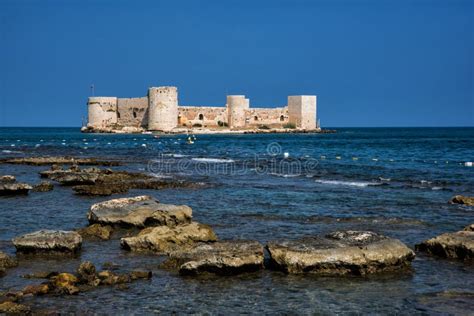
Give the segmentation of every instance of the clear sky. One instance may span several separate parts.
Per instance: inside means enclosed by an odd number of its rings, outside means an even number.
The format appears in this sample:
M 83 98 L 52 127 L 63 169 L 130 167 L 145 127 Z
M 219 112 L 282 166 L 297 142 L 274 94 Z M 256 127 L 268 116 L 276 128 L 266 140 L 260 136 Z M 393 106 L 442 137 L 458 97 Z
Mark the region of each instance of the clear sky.
M 474 1 L 402 0 L 325 0 L 321 1 L 281 0 L 133 1 L 50 1 L 0 0 L 0 126 L 80 126 L 82 118 L 86 116 L 86 103 L 91 84 L 95 84 L 96 95 L 126 97 L 145 96 L 148 86 L 175 85 L 179 87 L 179 103 L 183 105 L 225 105 L 225 94 L 245 94 L 250 98 L 251 106 L 281 106 L 286 104 L 287 96 L 297 94 L 318 94 L 318 114 L 323 126 L 474 126 Z

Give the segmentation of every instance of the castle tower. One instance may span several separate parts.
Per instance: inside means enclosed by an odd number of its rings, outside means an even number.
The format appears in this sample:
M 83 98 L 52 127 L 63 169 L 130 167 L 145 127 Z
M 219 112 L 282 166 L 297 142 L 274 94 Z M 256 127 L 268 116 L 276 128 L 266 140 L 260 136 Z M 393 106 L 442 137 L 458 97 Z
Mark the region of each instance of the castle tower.
M 245 120 L 245 110 L 249 110 L 249 99 L 242 95 L 228 95 L 227 98 L 227 102 L 228 124 L 230 128 L 244 127 L 246 123 Z
M 103 128 L 111 125 L 117 123 L 117 97 L 88 97 L 88 126 L 99 128 Z
M 316 129 L 317 111 L 317 97 L 314 95 L 299 95 L 297 96 L 288 96 L 288 105 L 289 123 L 295 124 L 296 128 L 310 130 Z
M 149 108 L 148 111 L 148 129 L 152 130 L 169 131 L 177 126 L 178 122 L 178 95 L 177 88 L 169 86 L 170 87 L 153 87 L 149 88 L 148 95 Z

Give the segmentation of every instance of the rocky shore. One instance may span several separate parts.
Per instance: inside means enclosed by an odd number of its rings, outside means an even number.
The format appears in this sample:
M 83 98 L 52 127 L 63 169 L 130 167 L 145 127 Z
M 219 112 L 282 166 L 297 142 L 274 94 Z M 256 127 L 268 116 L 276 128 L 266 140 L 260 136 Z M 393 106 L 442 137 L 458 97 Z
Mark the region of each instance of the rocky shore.
M 208 275 L 223 277 L 266 270 L 279 274 L 308 274 L 318 276 L 364 276 L 385 273 L 399 274 L 405 271 L 413 271 L 411 264 L 415 257 L 415 251 L 399 240 L 370 230 L 338 230 L 322 235 L 308 234 L 302 238 L 281 240 L 273 240 L 270 233 L 266 241 L 231 239 L 221 240 L 211 226 L 194 220 L 192 208 L 187 205 L 162 203 L 151 195 L 138 195 L 101 201 L 92 205 L 84 216 L 88 222 L 87 227 L 77 227 L 67 231 L 42 229 L 15 237 L 10 241 L 16 250 L 16 257 L 0 252 L 0 278 L 24 260 L 43 260 L 43 257 L 80 258 L 92 240 L 106 247 L 113 247 L 127 255 L 146 253 L 156 267 L 166 272 L 185 277 Z M 56 157 L 57 158 L 21 159 L 3 163 L 24 163 L 30 165 L 51 165 L 51 169 L 41 171 L 40 176 L 49 180 L 33 185 L 16 182 L 15 176 L 7 175 L 0 177 L 0 194 L 25 194 L 29 192 L 47 192 L 54 188 L 53 182 L 66 188 L 71 188 L 78 195 L 104 196 L 127 192 L 132 189 L 195 188 L 195 183 L 174 180 L 166 181 L 157 179 L 147 174 L 93 167 L 81 168 L 80 164 L 111 166 L 104 160 Z M 79 294 L 103 286 L 126 288 L 128 283 L 152 278 L 152 273 L 147 269 L 119 272 L 105 266 L 99 272 L 93 262 L 84 261 L 73 271 L 48 271 L 27 275 L 28 279 L 43 279 L 42 283 L 29 285 L 19 291 L 0 293 L 0 313 L 30 313 L 31 309 L 23 302 L 28 298 L 44 295 L 58 296 Z M 457 260 L 462 263 L 472 260 L 474 256 L 474 223 L 460 231 L 445 233 L 414 245 L 416 251 L 439 257 Z M 473 206 L 474 197 L 455 196 L 448 202 L 455 204 L 448 207 L 463 209 Z M 309 220 L 324 223 L 349 221 L 343 219 L 314 217 Z M 374 226 L 382 220 L 378 217 L 366 219 L 353 218 L 352 221 L 370 221 Z M 385 226 L 397 224 L 402 220 L 384 219 Z M 250 214 L 249 220 L 254 220 L 255 215 Z

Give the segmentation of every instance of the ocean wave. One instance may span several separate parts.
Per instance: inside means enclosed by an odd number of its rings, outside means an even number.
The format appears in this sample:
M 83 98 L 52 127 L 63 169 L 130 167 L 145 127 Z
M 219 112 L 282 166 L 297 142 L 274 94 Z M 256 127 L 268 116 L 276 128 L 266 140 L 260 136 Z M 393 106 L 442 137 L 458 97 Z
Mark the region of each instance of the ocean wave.
M 19 153 L 24 153 L 21 151 L 7 150 L 2 150 L 2 153 L 16 153 L 14 154 Z
M 232 163 L 235 161 L 231 159 L 227 159 L 209 158 L 192 158 L 191 160 L 199 162 L 219 163 Z
M 288 178 L 293 177 L 297 177 L 300 175 L 296 174 L 288 174 L 274 173 L 270 173 L 270 175 L 281 177 Z
M 373 182 L 355 181 L 348 181 L 328 180 L 315 180 L 315 182 L 322 184 L 336 185 L 351 186 L 362 187 L 373 186 L 377 186 L 382 184 L 380 183 Z

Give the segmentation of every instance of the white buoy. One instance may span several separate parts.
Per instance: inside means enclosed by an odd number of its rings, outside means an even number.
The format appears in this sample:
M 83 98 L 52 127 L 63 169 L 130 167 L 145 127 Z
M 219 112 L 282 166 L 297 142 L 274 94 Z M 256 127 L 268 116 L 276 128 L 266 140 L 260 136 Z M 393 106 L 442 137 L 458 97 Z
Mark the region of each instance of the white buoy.
M 378 159 L 376 158 L 372 158 L 373 161 L 378 161 Z
M 464 165 L 468 167 L 472 167 L 473 166 L 473 162 L 465 162 Z
M 141 144 L 142 147 L 147 147 L 147 145 L 145 144 Z
M 288 152 L 284 152 L 284 158 L 288 158 L 289 157 L 289 153 Z
M 322 159 L 326 159 L 326 156 L 323 155 L 319 157 Z
M 356 161 L 357 159 L 358 161 L 358 157 L 352 157 L 352 160 Z
M 342 158 L 340 156 L 336 156 L 336 159 L 339 160 Z
M 108 141 L 107 145 L 111 145 L 110 141 L 109 143 Z

